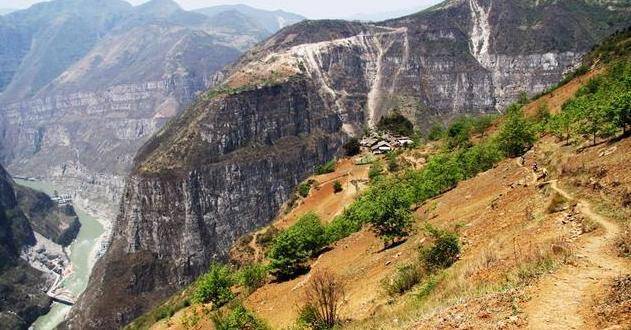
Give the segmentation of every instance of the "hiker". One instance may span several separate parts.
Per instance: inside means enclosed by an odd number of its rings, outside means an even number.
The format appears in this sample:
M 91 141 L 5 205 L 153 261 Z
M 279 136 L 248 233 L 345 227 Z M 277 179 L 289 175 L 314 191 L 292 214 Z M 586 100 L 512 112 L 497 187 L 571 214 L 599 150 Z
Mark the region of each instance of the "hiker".
M 539 171 L 538 170 L 538 166 L 536 162 L 532 165 L 532 170 L 535 172 Z

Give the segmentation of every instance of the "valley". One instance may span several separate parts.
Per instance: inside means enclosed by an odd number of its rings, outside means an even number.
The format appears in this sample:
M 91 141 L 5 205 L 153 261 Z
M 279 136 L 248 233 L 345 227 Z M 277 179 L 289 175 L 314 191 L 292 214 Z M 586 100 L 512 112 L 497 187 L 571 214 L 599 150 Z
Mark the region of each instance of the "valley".
M 122 0 L 52 0 L 0 15 L 0 323 L 12 329 L 254 329 L 599 328 L 631 326 L 628 316 L 630 184 L 629 151 L 630 4 L 626 1 L 446 0 L 414 14 L 378 22 L 309 19 L 283 10 L 264 10 L 238 4 L 184 10 L 180 0 L 151 0 L 135 5 Z

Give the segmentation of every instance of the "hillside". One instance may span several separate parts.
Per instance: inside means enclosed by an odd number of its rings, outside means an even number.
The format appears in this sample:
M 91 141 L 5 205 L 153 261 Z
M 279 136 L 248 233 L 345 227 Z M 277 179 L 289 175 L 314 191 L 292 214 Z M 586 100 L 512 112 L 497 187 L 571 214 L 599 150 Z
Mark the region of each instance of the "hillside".
M 308 298 L 306 294 L 314 277 L 326 271 L 332 272 L 345 291 L 339 312 L 342 327 L 355 329 L 448 328 L 599 328 L 631 326 L 628 311 L 631 268 L 629 257 L 629 201 L 631 140 L 623 130 L 631 125 L 628 118 L 615 130 L 608 133 L 607 122 L 598 129 L 601 135 L 595 143 L 582 125 L 570 126 L 571 138 L 566 140 L 564 130 L 557 131 L 557 121 L 572 115 L 575 123 L 590 121 L 590 113 L 574 112 L 573 106 L 581 99 L 615 105 L 630 93 L 626 80 L 630 73 L 629 52 L 619 52 L 630 40 L 627 32 L 606 41 L 586 58 L 585 65 L 593 69 L 577 73 L 544 95 L 519 106 L 539 138 L 518 157 L 503 159 L 494 155 L 495 144 L 502 148 L 508 125 L 516 118 L 514 112 L 487 124 L 484 134 L 467 132 L 474 144 L 449 150 L 456 136 L 452 125 L 441 140 L 398 153 L 397 162 L 404 170 L 385 172 L 381 180 L 369 179 L 367 174 L 374 165 L 357 165 L 364 155 L 341 159 L 332 173 L 312 176 L 305 181 L 312 187 L 305 197 L 298 195 L 274 221 L 271 226 L 244 236 L 231 248 L 230 259 L 233 265 L 235 301 L 218 310 L 212 303 L 198 304 L 195 300 L 205 277 L 132 324 L 129 328 L 176 329 L 212 328 L 220 322 L 256 328 L 311 328 L 308 324 L 296 323 Z M 291 231 L 311 212 L 320 219 L 326 233 L 357 217 L 377 217 L 379 201 L 388 191 L 413 199 L 408 208 L 412 218 L 411 231 L 401 243 L 386 249 L 369 222 L 340 236 L 306 259 L 307 270 L 288 280 L 266 275 L 253 288 L 247 289 L 242 280 L 248 265 L 267 264 L 273 272 L 274 260 L 270 256 L 283 232 Z M 431 247 L 437 239 L 431 232 L 436 229 L 457 235 L 460 247 L 454 263 L 434 270 L 423 270 L 423 250 Z M 424 194 L 431 184 L 451 180 L 451 161 L 470 169 L 436 193 Z M 342 192 L 333 192 L 333 181 L 341 182 Z M 417 192 L 408 197 L 407 188 Z M 479 157 L 472 164 L 469 157 Z M 619 54 L 608 58 L 612 51 Z
M 273 221 L 299 184 L 318 166 L 339 155 L 341 146 L 352 136 L 360 136 L 366 128 L 374 128 L 382 117 L 395 113 L 403 115 L 422 132 L 435 123 L 447 123 L 465 114 L 478 115 L 503 110 L 524 92 L 530 95 L 539 94 L 560 81 L 564 74 L 578 65 L 582 56 L 597 42 L 627 24 L 628 12 L 623 4 L 565 1 L 541 2 L 506 1 L 498 5 L 472 1 L 449 1 L 415 15 L 376 24 L 326 20 L 301 22 L 283 29 L 251 50 L 226 71 L 223 82 L 199 97 L 193 106 L 172 120 L 143 146 L 135 158 L 135 167 L 127 182 L 109 250 L 95 267 L 88 289 L 79 300 L 68 322 L 68 326 L 97 328 L 122 326 L 191 283 L 214 262 L 228 259 L 230 248 L 238 238 Z M 590 26 L 590 35 L 585 35 L 584 26 Z

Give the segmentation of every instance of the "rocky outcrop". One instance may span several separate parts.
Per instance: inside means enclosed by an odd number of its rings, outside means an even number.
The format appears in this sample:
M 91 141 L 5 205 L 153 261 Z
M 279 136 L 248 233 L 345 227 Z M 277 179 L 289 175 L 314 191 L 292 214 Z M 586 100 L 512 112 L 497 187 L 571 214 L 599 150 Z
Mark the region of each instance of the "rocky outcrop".
M 59 205 L 55 202 L 45 193 L 36 191 L 27 187 L 16 185 L 15 188 L 18 204 L 28 219 L 34 231 L 38 232 L 48 239 L 62 246 L 68 246 L 76 237 L 81 226 L 79 219 L 73 208 L 70 204 Z
M 126 323 L 194 279 L 212 260 L 225 258 L 229 247 L 237 236 L 271 221 L 294 187 L 313 170 L 313 166 L 331 158 L 348 136 L 360 133 L 365 126 L 372 126 L 385 114 L 398 110 L 422 128 L 461 115 L 500 111 L 522 91 L 532 94 L 540 92 L 559 80 L 595 42 L 629 20 L 627 11 L 589 1 L 515 1 L 453 0 L 415 15 L 376 24 L 351 23 L 340 21 L 308 21 L 286 28 L 251 51 L 232 67 L 219 87 L 200 97 L 194 106 L 170 122 L 143 147 L 136 158 L 136 166 L 126 186 L 110 249 L 97 264 L 87 289 L 73 310 L 66 326 L 73 328 L 115 328 Z M 589 38 L 582 34 L 586 26 L 590 31 Z
M 35 319 L 49 310 L 51 301 L 45 292 L 49 278 L 44 273 L 32 267 L 24 260 L 19 257 L 25 250 L 36 244 L 35 235 L 27 219 L 19 207 L 13 188 L 13 181 L 0 165 L 0 324 L 7 329 L 26 329 Z

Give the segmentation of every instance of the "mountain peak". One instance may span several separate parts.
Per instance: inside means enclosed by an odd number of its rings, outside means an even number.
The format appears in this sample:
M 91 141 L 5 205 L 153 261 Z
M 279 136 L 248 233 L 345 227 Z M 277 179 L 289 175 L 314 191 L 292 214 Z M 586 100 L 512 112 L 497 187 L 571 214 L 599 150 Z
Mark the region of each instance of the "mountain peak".
M 157 16 L 167 16 L 175 12 L 183 10 L 175 1 L 171 0 L 151 0 L 137 7 L 146 13 L 149 12 Z

